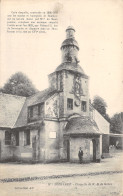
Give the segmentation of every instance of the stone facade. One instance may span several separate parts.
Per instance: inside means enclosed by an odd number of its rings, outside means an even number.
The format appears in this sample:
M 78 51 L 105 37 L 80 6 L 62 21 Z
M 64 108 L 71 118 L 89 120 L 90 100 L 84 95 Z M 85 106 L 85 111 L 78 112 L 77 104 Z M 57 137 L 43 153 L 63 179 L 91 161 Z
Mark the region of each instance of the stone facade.
M 101 161 L 102 149 L 104 149 L 101 142 L 103 141 L 102 134 L 108 134 L 109 130 L 109 123 L 95 110 L 90 109 L 89 98 L 89 77 L 84 72 L 79 64 L 78 55 L 79 47 L 74 35 L 76 30 L 72 27 L 68 27 L 66 30 L 66 38 L 61 45 L 62 63 L 58 66 L 54 72 L 49 75 L 49 88 L 28 98 L 23 98 L 23 102 L 21 106 L 18 110 L 18 116 L 14 116 L 14 123 L 9 125 L 6 127 L 2 125 L 0 132 L 0 161 L 9 160 L 39 162 L 65 161 L 78 162 L 78 151 L 81 146 L 84 153 L 83 158 L 83 162 L 97 161 Z M 12 113 L 15 113 L 16 109 L 15 107 Z M 6 132 L 8 128 L 10 135 Z M 15 102 L 15 98 L 13 97 L 13 102 Z M 3 105 L 7 105 L 6 101 Z M 9 97 L 11 95 L 5 95 Z

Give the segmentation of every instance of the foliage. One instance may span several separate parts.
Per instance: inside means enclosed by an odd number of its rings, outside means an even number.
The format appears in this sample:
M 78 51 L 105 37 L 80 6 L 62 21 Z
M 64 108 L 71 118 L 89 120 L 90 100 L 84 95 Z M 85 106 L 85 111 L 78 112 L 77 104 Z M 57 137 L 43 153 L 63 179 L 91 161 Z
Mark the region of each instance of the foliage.
M 102 115 L 105 117 L 106 117 L 106 109 L 107 105 L 103 98 L 102 98 L 99 96 L 95 96 L 93 100 L 93 103 L 92 104 L 95 109 Z
M 96 95 L 93 100 L 92 104 L 95 109 L 109 122 L 110 122 L 110 118 L 108 114 L 106 112 L 107 105 L 103 98 L 99 97 L 101 96 Z
M 111 117 L 111 122 L 110 126 L 112 134 L 113 133 L 122 133 L 123 135 L 123 112 L 122 112 L 118 114 L 117 113 L 113 115 L 112 119 Z
M 16 95 L 23 96 L 27 97 L 32 95 L 36 93 L 37 91 L 36 89 L 29 78 L 24 74 L 20 72 L 18 72 L 16 73 L 9 78 L 7 82 L 3 87 L 3 88 L 0 90 L 4 93 Z

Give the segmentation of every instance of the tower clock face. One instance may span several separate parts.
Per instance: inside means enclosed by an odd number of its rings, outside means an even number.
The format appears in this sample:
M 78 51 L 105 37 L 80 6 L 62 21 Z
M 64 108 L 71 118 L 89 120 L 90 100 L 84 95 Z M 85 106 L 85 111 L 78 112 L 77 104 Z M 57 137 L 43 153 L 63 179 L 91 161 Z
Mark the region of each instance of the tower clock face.
M 76 99 L 78 100 L 75 100 L 75 105 L 78 107 L 80 104 L 80 100 Z

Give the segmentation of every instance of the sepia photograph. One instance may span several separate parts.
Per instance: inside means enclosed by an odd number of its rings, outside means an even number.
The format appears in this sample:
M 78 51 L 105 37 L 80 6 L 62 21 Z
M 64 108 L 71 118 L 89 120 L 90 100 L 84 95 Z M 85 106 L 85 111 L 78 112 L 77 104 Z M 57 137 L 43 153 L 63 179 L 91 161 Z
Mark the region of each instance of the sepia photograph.
M 0 110 L 0 196 L 111 196 L 123 196 L 123 56 L 123 0 L 27 0 L 1 0 L 0 3 Z

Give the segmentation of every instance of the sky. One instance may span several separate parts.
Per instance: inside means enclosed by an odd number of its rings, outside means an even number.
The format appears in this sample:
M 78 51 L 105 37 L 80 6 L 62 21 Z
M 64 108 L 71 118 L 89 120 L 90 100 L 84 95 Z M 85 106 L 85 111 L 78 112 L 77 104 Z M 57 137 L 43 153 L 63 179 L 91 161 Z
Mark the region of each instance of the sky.
M 60 46 L 66 37 L 65 30 L 70 25 L 74 26 L 76 31 L 75 36 L 80 48 L 79 55 L 80 64 L 81 66 L 89 77 L 89 83 L 90 97 L 92 101 L 95 95 L 98 95 L 104 99 L 107 104 L 107 113 L 111 116 L 116 113 L 123 111 L 123 35 L 123 0 L 117 0 L 69 0 L 22 0 L 21 2 L 14 0 L 1 0 L 1 40 L 0 77 L 0 86 L 3 86 L 9 77 L 16 72 L 20 71 L 27 75 L 32 81 L 35 86 L 38 90 L 42 90 L 48 87 L 48 74 L 52 73 L 61 62 L 61 55 Z M 7 15 L 12 11 L 53 11 L 54 9 L 58 11 L 58 30 L 54 31 L 49 31 L 44 34 L 11 34 L 6 32 L 6 23 Z

